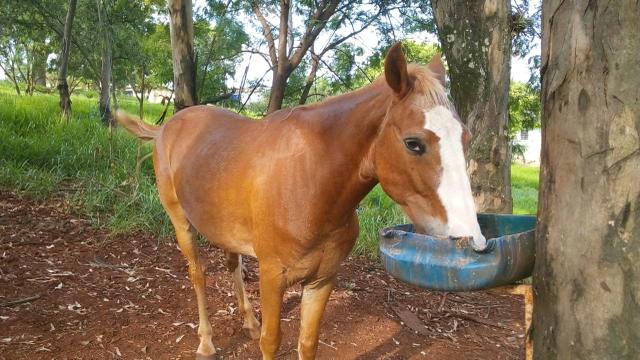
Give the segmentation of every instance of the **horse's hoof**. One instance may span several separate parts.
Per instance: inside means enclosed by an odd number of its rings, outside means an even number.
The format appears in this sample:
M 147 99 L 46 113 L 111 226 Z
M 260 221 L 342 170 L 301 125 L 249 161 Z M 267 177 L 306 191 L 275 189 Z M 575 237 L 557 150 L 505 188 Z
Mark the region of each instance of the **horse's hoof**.
M 214 354 L 206 355 L 201 354 L 197 353 L 195 359 L 198 360 L 214 360 L 216 359 L 215 352 Z
M 261 331 L 259 327 L 254 327 L 256 328 L 243 328 L 244 331 L 246 335 L 248 335 L 251 339 L 255 340 L 259 340 L 261 335 Z

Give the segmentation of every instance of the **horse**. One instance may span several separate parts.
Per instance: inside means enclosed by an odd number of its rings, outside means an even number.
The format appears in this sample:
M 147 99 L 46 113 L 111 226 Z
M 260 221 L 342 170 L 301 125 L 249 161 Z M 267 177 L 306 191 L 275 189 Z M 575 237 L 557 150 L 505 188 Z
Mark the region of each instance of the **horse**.
M 243 315 L 243 327 L 253 339 L 258 339 L 263 359 L 273 359 L 281 341 L 280 318 L 283 295 L 287 287 L 297 283 L 302 284 L 300 331 L 297 348 L 300 359 L 315 359 L 321 318 L 335 284 L 338 267 L 350 252 L 358 236 L 359 229 L 356 207 L 377 183 L 404 210 L 419 232 L 440 236 L 473 236 L 475 241 L 486 241 L 480 231 L 466 167 L 465 150 L 471 138 L 469 130 L 463 125 L 445 92 L 445 69 L 438 55 L 426 66 L 408 65 L 399 43 L 391 47 L 385 59 L 383 75 L 366 87 L 314 104 L 276 111 L 258 122 L 230 111 L 208 106 L 193 106 L 177 112 L 164 126 L 152 126 L 119 111 L 115 116 L 122 126 L 142 140 L 154 140 L 153 161 L 160 200 L 174 227 L 178 244 L 188 263 L 188 271 L 196 295 L 199 318 L 197 359 L 213 358 L 215 353 L 205 294 L 205 279 L 196 241 L 196 232 L 226 251 L 229 270 L 232 274 L 239 309 Z M 258 322 L 245 292 L 242 276 L 242 255 L 257 257 L 258 264 L 262 325 Z

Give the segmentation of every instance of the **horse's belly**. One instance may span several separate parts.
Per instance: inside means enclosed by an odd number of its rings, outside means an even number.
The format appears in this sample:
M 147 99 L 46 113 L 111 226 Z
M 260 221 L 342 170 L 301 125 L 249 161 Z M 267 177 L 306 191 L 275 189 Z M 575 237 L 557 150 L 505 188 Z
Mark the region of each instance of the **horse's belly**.
M 246 255 L 255 256 L 255 252 L 253 246 L 253 242 L 251 230 L 245 218 L 236 216 L 225 210 L 223 203 L 222 206 L 208 209 L 198 209 L 194 211 L 187 206 L 186 211 L 187 217 L 191 223 L 199 233 L 206 237 L 209 242 L 225 250 L 235 253 Z

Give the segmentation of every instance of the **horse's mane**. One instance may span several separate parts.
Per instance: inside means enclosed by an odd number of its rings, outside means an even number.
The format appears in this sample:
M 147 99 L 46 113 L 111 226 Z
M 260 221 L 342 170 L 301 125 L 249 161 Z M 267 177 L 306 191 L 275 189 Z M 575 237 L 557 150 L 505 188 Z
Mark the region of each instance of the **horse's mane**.
M 444 87 L 438 79 L 426 66 L 418 64 L 408 64 L 408 70 L 409 76 L 414 80 L 412 91 L 421 94 L 425 97 L 425 105 L 432 106 L 442 105 L 449 108 L 451 104 Z M 369 84 L 351 92 L 328 97 L 318 102 L 307 106 L 311 106 L 327 104 L 340 99 L 346 94 L 362 92 L 369 90 L 374 87 L 382 86 L 386 86 L 386 82 L 384 72 Z
M 444 106 L 448 108 L 452 106 L 447 95 L 444 87 L 438 79 L 426 66 L 415 64 L 409 64 L 408 69 L 410 77 L 414 79 L 413 87 L 413 91 L 424 95 L 426 103 L 417 105 L 424 105 L 428 107 L 440 105 Z

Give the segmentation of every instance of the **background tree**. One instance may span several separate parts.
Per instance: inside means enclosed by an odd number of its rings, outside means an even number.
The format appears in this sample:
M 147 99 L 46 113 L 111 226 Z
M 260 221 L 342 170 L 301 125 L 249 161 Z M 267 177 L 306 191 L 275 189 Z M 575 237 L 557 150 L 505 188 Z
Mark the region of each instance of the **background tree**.
M 18 95 L 22 93 L 20 86 L 24 87 L 24 92 L 31 95 L 36 90 L 36 86 L 44 86 L 44 75 L 47 65 L 47 56 L 52 50 L 51 35 L 47 28 L 34 24 L 32 17 L 35 12 L 27 3 L 16 0 L 7 0 L 0 14 L 0 67 L 12 83 Z
M 524 157 L 525 147 L 517 143 L 517 136 L 524 131 L 529 131 L 540 127 L 540 94 L 533 86 L 527 83 L 512 82 L 509 91 L 509 112 L 508 135 L 511 144 L 512 154 Z
M 63 116 L 68 119 L 71 112 L 71 102 L 68 83 L 67 82 L 67 72 L 69 60 L 69 56 L 71 47 L 71 37 L 72 27 L 75 15 L 77 0 L 69 0 L 69 2 L 62 40 L 62 49 L 60 53 L 58 67 L 58 82 L 57 86 L 60 97 L 60 108 Z
M 640 185 L 638 179 L 640 164 L 640 78 L 635 75 L 640 67 L 640 30 L 640 7 L 636 1 L 620 1 L 614 6 L 603 6 L 598 2 L 583 0 L 550 0 L 543 3 L 542 76 L 542 121 L 543 143 L 534 281 L 535 297 L 534 328 L 534 357 L 540 359 L 633 359 L 640 351 Z
M 289 0 L 282 0 L 276 5 L 271 2 L 254 0 L 250 4 L 250 10 L 260 23 L 263 36 L 268 48 L 268 60 L 272 69 L 272 81 L 267 112 L 272 112 L 281 108 L 285 97 L 285 92 L 289 78 L 304 59 L 318 37 L 323 31 L 327 32 L 330 39 L 325 46 L 312 56 L 311 65 L 315 61 L 314 57 L 320 58 L 328 52 L 366 29 L 393 9 L 409 6 L 407 1 L 399 2 L 375 1 L 370 3 L 354 0 L 349 1 L 331 0 L 293 2 Z M 291 25 L 295 23 L 293 15 L 302 16 L 303 28 L 297 29 Z M 278 26 L 272 25 L 268 20 L 273 17 L 278 17 Z M 349 30 L 338 32 L 339 28 L 348 28 Z M 306 78 L 315 78 L 315 74 Z
M 507 133 L 508 111 L 508 99 L 511 51 L 511 39 L 510 22 L 511 8 L 509 0 L 486 1 L 476 0 L 463 2 L 451 0 L 432 0 L 432 4 L 440 41 L 448 64 L 451 83 L 451 95 L 461 117 L 474 135 L 469 151 L 471 184 L 477 206 L 480 211 L 510 213 L 512 209 L 510 178 L 511 159 Z
M 105 125 L 111 126 L 115 125 L 111 112 L 110 97 L 110 93 L 112 81 L 112 40 L 111 27 L 108 18 L 108 9 L 104 6 L 108 4 L 108 1 L 100 0 L 96 0 L 98 21 L 99 26 L 98 29 L 101 35 L 100 50 L 101 48 L 101 64 L 99 110 L 102 121 Z
M 193 12 L 191 0 L 168 0 L 169 9 L 171 42 L 174 80 L 173 82 L 175 94 L 174 101 L 175 107 L 175 111 L 197 104 L 195 56 L 193 46 L 194 37 L 193 22 Z

